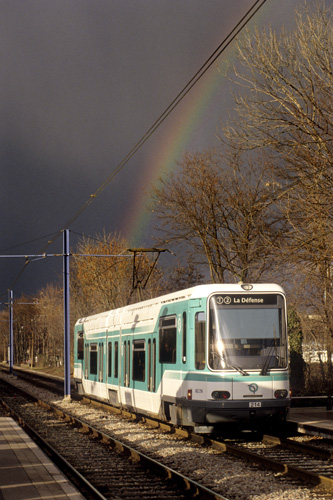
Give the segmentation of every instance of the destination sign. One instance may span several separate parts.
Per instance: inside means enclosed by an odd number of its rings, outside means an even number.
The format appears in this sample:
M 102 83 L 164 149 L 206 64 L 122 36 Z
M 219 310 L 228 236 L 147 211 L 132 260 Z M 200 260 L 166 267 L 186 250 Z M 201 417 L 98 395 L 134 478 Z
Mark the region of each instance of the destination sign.
M 218 306 L 248 306 L 255 305 L 253 306 L 268 305 L 277 305 L 277 301 L 278 297 L 277 294 L 219 294 L 214 296 L 215 301 Z

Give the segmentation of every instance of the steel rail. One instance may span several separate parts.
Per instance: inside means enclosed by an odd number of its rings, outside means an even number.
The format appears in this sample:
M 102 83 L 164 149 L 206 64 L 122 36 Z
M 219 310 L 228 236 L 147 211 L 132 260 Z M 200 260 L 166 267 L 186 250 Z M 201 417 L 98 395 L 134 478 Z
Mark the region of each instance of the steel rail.
M 170 479 L 178 484 L 183 485 L 183 488 L 194 496 L 203 499 L 228 500 L 223 496 L 167 466 L 150 457 L 143 453 L 138 451 L 115 438 L 97 429 L 83 421 L 49 403 L 44 402 L 38 399 L 37 401 L 39 405 L 52 412 L 72 425 L 80 428 L 91 435 L 92 437 L 101 441 L 109 446 L 117 452 L 124 454 L 135 463 L 139 463 L 149 468 L 165 475 L 167 479 Z
M 302 469 L 296 466 L 291 465 L 269 458 L 247 450 L 244 450 L 228 444 L 224 442 L 212 441 L 211 445 L 214 449 L 257 463 L 262 466 L 267 467 L 283 474 L 287 474 L 291 476 L 308 482 L 314 485 L 319 485 L 332 492 L 333 490 L 333 480 L 331 478 Z
M 272 444 L 277 446 L 280 445 L 293 451 L 295 451 L 308 454 L 312 456 L 327 460 L 333 460 L 333 452 L 327 449 L 320 448 L 309 444 L 303 443 L 294 442 L 288 439 L 284 439 L 279 437 L 267 435 L 263 435 L 262 441 L 267 443 Z
M 214 449 L 222 453 L 226 453 L 250 461 L 258 463 L 260 465 L 290 476 L 297 478 L 315 485 L 320 485 L 329 491 L 333 491 L 333 479 L 323 475 L 318 474 L 263 456 L 257 453 L 248 451 L 229 444 L 223 441 L 218 441 L 199 434 L 193 433 L 186 429 L 177 428 L 167 423 L 161 422 L 157 420 L 120 409 L 84 396 L 83 400 L 97 407 L 101 407 L 115 414 L 121 414 L 133 420 L 139 420 L 151 427 L 159 429 L 168 432 L 173 432 L 181 437 L 203 445 L 210 446 Z M 330 459 L 332 454 L 328 451 L 319 451 L 319 449 L 302 443 L 292 443 L 287 440 L 265 435 L 264 440 L 273 442 L 297 451 L 326 459 Z
M 112 448 L 115 452 L 120 453 L 128 458 L 134 463 L 139 463 L 146 468 L 159 474 L 176 484 L 190 496 L 204 500 L 228 500 L 227 498 L 219 494 L 171 468 L 140 452 L 111 436 L 102 432 L 94 427 L 53 405 L 35 397 L 21 389 L 14 387 L 18 392 L 23 394 L 40 406 L 46 410 L 51 412 L 67 423 L 80 429 L 85 433 L 89 434 L 93 438 Z M 30 433 L 37 436 L 36 439 L 39 439 L 42 448 L 46 442 L 25 423 L 23 419 L 0 398 L 0 401 L 18 422 L 23 427 Z M 80 478 L 79 473 L 62 457 L 49 445 L 50 451 L 58 460 L 66 466 L 73 469 L 73 475 L 77 473 L 78 481 Z M 94 494 L 95 488 L 86 480 L 86 487 Z M 106 500 L 104 496 L 100 494 L 100 500 Z M 8 382 L 2 381 L 6 384 L 10 385 Z
M 323 475 L 311 472 L 296 466 L 287 464 L 251 451 L 245 450 L 222 441 L 217 441 L 202 435 L 191 432 L 189 430 L 175 427 L 170 424 L 141 415 L 119 408 L 113 406 L 90 397 L 84 396 L 82 399 L 83 403 L 92 405 L 96 407 L 102 408 L 112 413 L 121 415 L 131 419 L 140 421 L 150 427 L 177 434 L 182 438 L 188 439 L 199 444 L 207 445 L 222 453 L 226 453 L 248 461 L 256 462 L 260 465 L 290 476 L 309 482 L 310 484 L 319 485 L 332 492 L 333 490 L 333 479 Z M 288 447 L 296 449 L 303 453 L 310 453 L 310 448 L 313 450 L 313 456 L 322 454 L 312 447 L 306 446 L 301 443 L 288 443 Z M 274 437 L 265 435 L 264 440 L 275 440 L 275 444 L 285 445 L 284 441 Z M 326 452 L 325 459 L 329 459 L 328 454 L 331 452 Z M 60 415 L 63 410 L 55 409 Z M 73 418 L 68 415 L 68 419 Z

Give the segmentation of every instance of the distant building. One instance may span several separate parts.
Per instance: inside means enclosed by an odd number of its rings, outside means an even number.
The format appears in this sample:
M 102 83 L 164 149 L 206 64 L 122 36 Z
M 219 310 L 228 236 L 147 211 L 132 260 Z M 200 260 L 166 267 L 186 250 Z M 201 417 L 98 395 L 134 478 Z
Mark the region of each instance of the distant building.
M 312 348 L 308 345 L 303 345 L 303 358 L 306 363 L 317 363 L 322 362 L 326 363 L 328 360 L 328 351 L 323 349 L 320 350 L 314 346 Z M 331 353 L 331 361 L 333 364 L 333 353 Z

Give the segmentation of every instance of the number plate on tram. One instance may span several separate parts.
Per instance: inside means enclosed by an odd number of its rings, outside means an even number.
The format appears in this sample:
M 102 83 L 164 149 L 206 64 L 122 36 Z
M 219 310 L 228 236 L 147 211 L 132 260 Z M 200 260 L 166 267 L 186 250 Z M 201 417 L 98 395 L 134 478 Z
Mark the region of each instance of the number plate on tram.
M 261 402 L 249 402 L 249 407 L 252 408 L 256 408 L 261 407 Z

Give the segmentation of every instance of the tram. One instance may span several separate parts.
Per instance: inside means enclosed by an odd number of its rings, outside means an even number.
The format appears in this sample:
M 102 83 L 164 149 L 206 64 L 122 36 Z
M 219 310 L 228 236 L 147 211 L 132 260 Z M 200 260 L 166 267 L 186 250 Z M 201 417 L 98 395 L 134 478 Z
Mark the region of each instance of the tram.
M 197 432 L 208 433 L 216 431 L 228 422 L 256 422 L 285 420 L 290 404 L 288 364 L 288 349 L 285 293 L 281 287 L 275 284 L 239 284 L 202 285 L 80 319 L 76 322 L 74 336 L 74 379 L 78 393 L 90 395 L 113 405 L 165 420 L 179 426 L 190 427 Z

